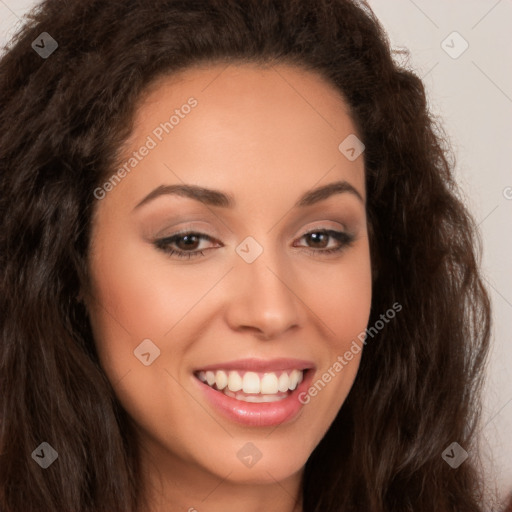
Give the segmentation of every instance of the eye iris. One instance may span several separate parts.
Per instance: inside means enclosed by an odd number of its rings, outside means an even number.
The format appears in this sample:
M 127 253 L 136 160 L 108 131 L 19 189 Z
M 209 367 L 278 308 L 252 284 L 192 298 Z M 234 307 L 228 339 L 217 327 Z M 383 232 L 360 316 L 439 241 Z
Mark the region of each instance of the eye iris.
M 313 242 L 313 243 L 316 247 L 321 246 L 319 247 L 323 248 L 327 245 L 326 243 L 328 240 L 329 236 L 327 233 L 323 233 L 319 232 L 320 233 L 312 233 L 308 234 L 309 240 Z
M 180 237 L 179 237 L 176 243 L 176 247 L 177 246 L 181 249 L 188 250 L 197 248 L 196 247 L 196 246 L 199 242 L 199 237 L 196 235 L 185 235 Z M 184 244 L 181 242 L 185 242 Z

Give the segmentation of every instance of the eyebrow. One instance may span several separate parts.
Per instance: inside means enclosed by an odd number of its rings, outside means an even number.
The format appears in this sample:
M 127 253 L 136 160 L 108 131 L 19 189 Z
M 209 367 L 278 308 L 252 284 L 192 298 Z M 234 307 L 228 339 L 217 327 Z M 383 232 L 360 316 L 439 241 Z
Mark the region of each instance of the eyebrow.
M 236 203 L 232 195 L 220 191 L 189 184 L 175 184 L 171 185 L 162 185 L 156 188 L 146 196 L 135 206 L 134 210 L 163 195 L 176 195 L 193 199 L 207 205 L 226 208 L 233 208 Z M 358 190 L 346 181 L 338 181 L 310 190 L 303 194 L 295 204 L 293 208 L 309 206 L 324 200 L 336 194 L 348 193 L 356 197 L 364 204 L 364 200 Z

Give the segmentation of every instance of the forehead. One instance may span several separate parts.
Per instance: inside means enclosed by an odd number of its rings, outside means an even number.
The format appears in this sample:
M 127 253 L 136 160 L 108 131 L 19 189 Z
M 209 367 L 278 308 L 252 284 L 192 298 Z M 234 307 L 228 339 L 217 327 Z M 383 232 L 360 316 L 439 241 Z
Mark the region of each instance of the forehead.
M 347 105 L 340 91 L 324 78 L 315 72 L 294 66 L 283 64 L 264 67 L 256 64 L 219 64 L 196 65 L 169 76 L 163 76 L 153 82 L 141 97 L 135 118 L 135 126 L 139 129 L 150 129 L 145 121 L 154 116 L 163 116 L 166 112 L 171 113 L 191 97 L 197 98 L 201 105 L 201 111 L 205 114 L 226 114 L 237 110 L 241 113 L 251 111 L 252 120 L 264 115 L 265 121 L 288 120 L 300 117 L 314 119 L 313 127 L 321 122 L 334 133 L 350 128 L 355 131 Z M 277 108 L 269 118 L 269 108 Z
M 137 166 L 137 172 L 130 173 L 130 181 L 137 190 L 164 182 L 169 183 L 184 181 L 210 187 L 252 190 L 268 187 L 279 188 L 283 194 L 293 191 L 295 183 L 302 192 L 305 186 L 310 187 L 320 180 L 333 181 L 335 177 L 348 179 L 364 194 L 364 169 L 363 156 L 352 161 L 341 151 L 340 144 L 349 137 L 356 136 L 356 131 L 347 106 L 338 90 L 314 72 L 283 65 L 263 67 L 252 64 L 218 64 L 189 68 L 172 76 L 161 77 L 148 88 L 138 105 L 134 119 L 134 129 L 123 156 L 125 162 L 132 152 L 151 139 L 154 146 Z

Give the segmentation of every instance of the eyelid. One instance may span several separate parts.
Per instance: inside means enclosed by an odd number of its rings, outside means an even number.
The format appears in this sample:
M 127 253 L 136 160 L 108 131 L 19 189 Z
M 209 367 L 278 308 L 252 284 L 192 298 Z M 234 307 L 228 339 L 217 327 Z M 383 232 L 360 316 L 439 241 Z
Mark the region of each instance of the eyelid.
M 214 237 L 198 230 L 184 229 L 173 233 L 170 235 L 156 238 L 154 242 L 156 244 L 166 245 L 163 242 L 186 236 L 187 235 L 193 235 L 197 236 L 200 240 L 207 240 L 211 242 L 216 242 L 221 244 L 223 243 L 219 241 Z M 194 251 L 183 251 L 192 253 Z M 196 252 L 200 252 L 197 249 Z M 173 242 L 168 242 L 169 244 Z
M 342 231 L 348 233 L 349 230 L 346 224 L 339 221 L 331 220 L 324 219 L 324 220 L 315 221 L 312 223 L 308 223 L 309 226 L 305 232 L 303 226 L 296 234 L 294 238 L 297 238 L 303 236 L 309 233 L 323 230 L 326 231 L 332 230 L 333 231 Z
M 193 222 L 186 224 L 181 228 L 174 232 L 175 227 L 169 226 L 164 229 L 159 230 L 156 235 L 152 237 L 154 240 L 168 238 L 176 235 L 191 234 L 189 233 L 203 234 L 207 235 L 212 238 L 218 238 L 221 236 L 218 232 L 210 223 L 200 222 Z

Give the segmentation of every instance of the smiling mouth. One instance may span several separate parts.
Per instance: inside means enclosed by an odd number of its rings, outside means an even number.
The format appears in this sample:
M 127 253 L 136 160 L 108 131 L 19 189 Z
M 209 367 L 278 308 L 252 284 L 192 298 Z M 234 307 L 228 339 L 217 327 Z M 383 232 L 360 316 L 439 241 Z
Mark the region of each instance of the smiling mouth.
M 297 387 L 303 380 L 305 375 L 309 370 L 304 370 L 294 369 L 274 372 L 257 372 L 238 370 L 199 371 L 194 373 L 195 377 L 211 388 L 225 395 L 240 401 L 256 403 L 274 402 L 286 399 Z

